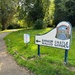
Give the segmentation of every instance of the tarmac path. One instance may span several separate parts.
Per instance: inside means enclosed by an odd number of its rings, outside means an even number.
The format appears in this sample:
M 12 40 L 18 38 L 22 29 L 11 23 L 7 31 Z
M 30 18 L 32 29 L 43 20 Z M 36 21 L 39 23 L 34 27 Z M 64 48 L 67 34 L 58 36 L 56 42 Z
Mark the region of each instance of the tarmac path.
M 19 64 L 18 66 L 15 60 L 14 60 L 12 56 L 10 56 L 7 52 L 5 43 L 3 39 L 5 36 L 9 34 L 9 32 L 5 32 L 7 33 L 1 33 L 0 36 L 0 75 L 33 75 L 33 73 L 32 73 L 28 70 L 24 68 L 19 66 Z

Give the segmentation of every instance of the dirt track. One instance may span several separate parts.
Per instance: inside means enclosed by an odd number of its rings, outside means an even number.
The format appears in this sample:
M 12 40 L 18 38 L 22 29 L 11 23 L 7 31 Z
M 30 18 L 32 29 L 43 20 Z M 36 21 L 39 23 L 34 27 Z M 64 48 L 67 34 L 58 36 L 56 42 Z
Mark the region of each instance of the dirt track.
M 8 31 L 7 33 L 4 33 L 0 34 L 0 75 L 33 75 L 30 71 L 24 68 L 23 68 L 16 64 L 16 63 L 13 58 L 14 57 L 12 57 L 8 54 L 6 50 L 6 46 L 4 40 L 3 39 L 8 33 L 9 35 Z

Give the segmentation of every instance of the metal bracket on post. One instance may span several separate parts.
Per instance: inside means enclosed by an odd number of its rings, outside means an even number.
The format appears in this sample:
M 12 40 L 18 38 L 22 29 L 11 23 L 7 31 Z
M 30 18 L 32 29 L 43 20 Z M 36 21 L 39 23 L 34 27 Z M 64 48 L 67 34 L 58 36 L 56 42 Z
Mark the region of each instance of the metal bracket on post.
M 67 48 L 65 51 L 65 53 L 64 64 L 67 64 L 68 52 Z
M 38 45 L 38 56 L 40 56 L 40 45 Z

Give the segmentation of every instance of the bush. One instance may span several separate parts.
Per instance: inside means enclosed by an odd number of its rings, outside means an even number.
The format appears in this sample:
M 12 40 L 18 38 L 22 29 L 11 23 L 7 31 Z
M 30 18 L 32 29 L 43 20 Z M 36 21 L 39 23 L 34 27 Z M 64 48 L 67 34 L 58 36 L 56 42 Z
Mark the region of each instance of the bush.
M 19 24 L 11 24 L 6 28 L 9 29 L 16 29 L 21 28 Z
M 40 19 L 39 19 L 35 22 L 34 27 L 34 29 L 43 29 L 44 28 L 43 23 L 44 22 Z

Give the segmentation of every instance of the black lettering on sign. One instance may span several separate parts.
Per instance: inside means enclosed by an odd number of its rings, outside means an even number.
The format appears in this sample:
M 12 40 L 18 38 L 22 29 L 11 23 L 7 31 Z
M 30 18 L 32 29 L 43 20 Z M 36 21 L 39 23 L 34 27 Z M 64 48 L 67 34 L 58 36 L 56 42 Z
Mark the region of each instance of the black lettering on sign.
M 60 41 L 55 41 L 54 46 L 59 47 L 66 48 L 70 47 L 68 45 L 68 42 Z
M 48 45 L 52 46 L 53 44 L 53 40 L 46 40 L 42 39 L 42 44 L 44 45 Z
M 68 44 L 70 43 L 66 42 L 66 48 L 69 48 L 69 45 Z

